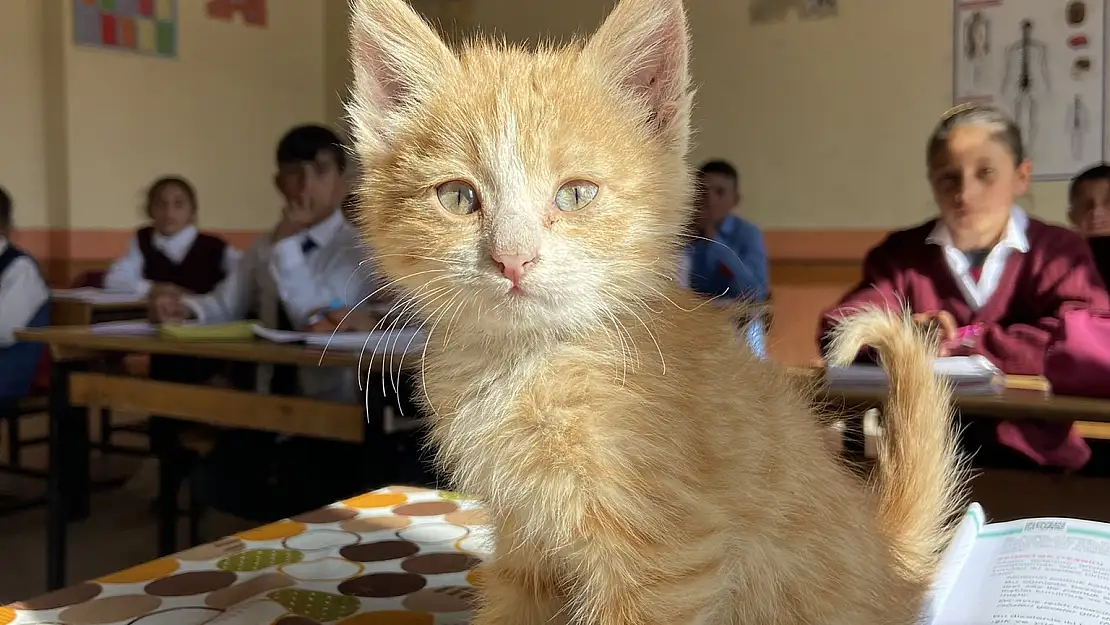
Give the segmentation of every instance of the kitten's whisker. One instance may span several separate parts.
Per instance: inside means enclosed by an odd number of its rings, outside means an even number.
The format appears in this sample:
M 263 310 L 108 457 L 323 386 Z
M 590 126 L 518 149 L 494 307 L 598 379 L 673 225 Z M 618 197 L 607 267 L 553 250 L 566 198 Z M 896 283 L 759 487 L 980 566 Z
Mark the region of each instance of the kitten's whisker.
M 403 314 L 403 310 L 409 308 L 422 299 L 449 288 L 449 286 L 437 287 L 429 293 L 424 292 L 428 286 L 441 279 L 445 279 L 450 276 L 442 276 L 428 281 L 424 284 L 413 294 L 399 300 L 393 304 L 388 312 L 373 327 L 372 332 L 376 332 L 391 316 L 398 307 L 403 307 L 402 312 L 392 318 L 392 322 L 384 335 L 379 337 L 371 356 L 370 365 L 372 370 L 375 357 L 379 351 L 383 341 L 388 337 L 389 333 Z M 364 353 L 372 334 L 368 335 L 363 347 Z M 383 397 L 385 396 L 384 375 L 382 389 Z M 385 367 L 385 354 L 382 358 L 382 366 Z
M 450 266 L 454 266 L 458 263 L 445 259 L 406 253 L 391 253 L 387 254 L 375 254 L 373 258 L 401 257 L 438 262 Z M 371 259 L 367 259 L 359 264 L 364 264 L 371 261 Z
M 448 309 L 455 300 L 461 295 L 461 291 L 457 290 L 451 295 L 451 299 L 439 307 L 428 316 L 428 319 L 433 319 L 431 327 L 425 337 L 425 348 L 428 341 L 430 341 L 439 322 L 445 316 Z M 401 357 L 401 362 L 398 367 L 399 375 L 403 365 L 404 358 L 411 349 L 412 343 L 415 338 L 415 334 L 410 339 L 405 351 Z M 416 331 L 420 332 L 427 323 L 427 318 Z M 421 370 L 423 373 L 423 353 L 422 351 L 421 364 Z M 438 413 L 432 408 L 433 413 L 438 417 Z M 437 315 L 441 309 L 444 312 Z M 430 398 L 428 404 L 431 408 Z
M 393 303 L 389 311 L 377 321 L 368 334 L 359 356 L 359 366 L 361 371 L 362 359 L 371 336 L 381 328 L 382 323 L 386 321 L 397 307 L 404 304 L 412 297 L 418 295 L 431 284 L 439 280 L 446 278 L 450 276 L 440 276 L 429 281 L 417 289 L 416 293 L 411 296 L 400 298 Z M 371 359 L 368 366 L 367 383 L 369 385 L 373 363 L 374 354 L 371 354 Z M 379 345 L 381 339 L 379 337 Z M 359 381 L 361 385 L 361 377 Z
M 451 334 L 451 329 L 458 318 L 459 313 L 463 310 L 463 305 L 469 301 L 468 299 L 464 298 L 459 300 L 459 304 L 456 305 L 455 310 L 449 322 L 444 334 L 444 347 L 446 348 L 450 342 Z
M 746 269 L 746 264 L 732 248 L 719 241 L 702 236 L 683 232 L 678 236 L 681 236 L 693 239 L 703 240 L 719 246 L 728 251 L 729 254 Z
M 394 393 L 399 396 L 400 391 L 399 386 L 400 379 L 403 367 L 404 358 L 408 349 L 400 355 L 395 375 L 393 369 L 393 361 L 399 339 L 399 333 L 394 333 L 394 341 L 392 347 L 390 347 L 390 364 L 389 366 Z M 428 315 L 423 315 L 423 321 L 417 328 L 409 341 L 408 346 L 410 347 L 415 337 L 423 328 L 427 324 L 429 319 L 435 316 L 446 305 L 450 305 L 450 299 L 446 304 L 442 304 Z M 451 288 L 432 299 L 423 303 L 418 312 L 422 311 L 441 299 L 448 296 L 454 297 L 453 293 L 457 293 L 457 291 Z
M 626 385 L 629 362 L 629 347 L 621 330 L 619 322 L 607 308 L 602 311 L 614 323 L 614 331 L 619 342 L 619 346 L 621 353 L 622 370 L 620 375 L 621 385 L 622 387 Z
M 385 341 L 387 350 L 389 346 L 388 340 L 391 334 L 395 336 L 394 331 L 404 314 L 410 309 L 416 306 L 423 306 L 428 299 L 451 288 L 450 286 L 442 286 L 425 293 L 421 294 L 417 297 L 410 297 L 401 311 L 397 314 L 389 325 L 384 336 L 378 340 L 378 344 L 375 348 L 375 352 L 379 351 L 383 341 Z M 392 353 L 389 354 L 390 361 L 388 367 L 385 362 L 386 354 L 382 353 L 382 360 L 383 368 L 385 366 L 395 392 L 397 387 L 396 381 L 393 377 L 392 366 Z M 387 375 L 382 375 L 382 396 L 385 397 L 387 393 L 386 380 Z M 431 284 L 431 280 L 422 287 Z
M 641 317 L 625 304 L 621 303 L 620 305 L 641 324 L 656 347 L 662 366 L 662 375 L 666 375 L 666 362 L 660 345 L 655 335 Z

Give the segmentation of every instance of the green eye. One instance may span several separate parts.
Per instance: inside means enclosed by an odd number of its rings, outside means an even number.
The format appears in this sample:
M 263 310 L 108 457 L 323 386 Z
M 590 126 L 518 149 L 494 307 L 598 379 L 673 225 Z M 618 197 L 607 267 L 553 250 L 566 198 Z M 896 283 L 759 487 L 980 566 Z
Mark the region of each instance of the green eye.
M 555 198 L 555 204 L 561 211 L 570 212 L 580 210 L 590 204 L 597 196 L 599 189 L 596 184 L 582 180 L 576 180 L 564 184 L 557 192 Z
M 440 203 L 448 212 L 459 215 L 468 215 L 478 210 L 479 204 L 477 192 L 470 184 L 462 181 L 451 181 L 439 185 L 436 189 L 437 197 Z

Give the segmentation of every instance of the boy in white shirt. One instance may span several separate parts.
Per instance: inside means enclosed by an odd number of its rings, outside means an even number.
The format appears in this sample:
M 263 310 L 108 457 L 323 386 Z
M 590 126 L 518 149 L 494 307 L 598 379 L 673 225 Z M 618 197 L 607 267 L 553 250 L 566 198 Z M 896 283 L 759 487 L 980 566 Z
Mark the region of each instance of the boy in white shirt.
M 10 242 L 9 237 L 11 232 L 13 203 L 9 194 L 0 186 L 0 402 L 15 401 L 28 394 L 43 351 L 42 345 L 34 343 L 18 342 L 13 335 L 15 331 L 29 327 L 40 327 L 50 324 L 49 290 L 36 263 L 33 258 Z
M 227 322 L 256 316 L 270 328 L 303 330 L 316 313 L 333 309 L 336 302 L 343 308 L 355 308 L 375 287 L 362 263 L 365 249 L 351 225 L 340 210 L 347 193 L 346 154 L 338 137 L 326 127 L 307 125 L 292 129 L 278 144 L 275 184 L 286 201 L 280 221 L 271 233 L 261 236 L 243 256 L 235 271 L 207 296 L 184 296 L 177 290 L 156 290 L 151 292 L 150 309 L 154 322 L 171 322 L 192 319 L 205 323 Z M 281 438 L 259 431 L 234 430 L 221 432 L 211 453 L 204 458 L 204 482 L 214 505 L 233 514 L 262 521 L 297 513 L 328 503 L 346 488 L 358 488 L 359 484 L 344 484 L 340 478 L 352 478 L 352 472 L 341 469 L 347 464 L 358 462 L 358 446 L 317 439 Z M 336 401 L 361 401 L 353 368 L 258 366 L 251 386 L 260 393 L 308 396 Z M 274 466 L 279 476 L 274 484 Z

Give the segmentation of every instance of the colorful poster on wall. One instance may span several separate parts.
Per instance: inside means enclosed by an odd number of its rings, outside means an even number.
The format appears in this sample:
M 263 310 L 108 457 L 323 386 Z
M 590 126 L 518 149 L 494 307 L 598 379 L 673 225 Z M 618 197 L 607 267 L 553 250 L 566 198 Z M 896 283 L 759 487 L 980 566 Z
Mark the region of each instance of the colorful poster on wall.
M 211 19 L 231 21 L 237 16 L 247 25 L 265 27 L 267 23 L 267 0 L 208 0 L 206 4 L 206 14 Z
M 955 0 L 953 103 L 990 103 L 1008 112 L 1021 127 L 1027 152 L 1033 164 L 1034 178 L 1040 180 L 1067 180 L 1083 168 L 1105 159 L 1107 55 L 1107 0 Z
M 177 58 L 177 0 L 73 0 L 74 14 L 74 37 L 76 45 L 110 49 L 166 58 Z

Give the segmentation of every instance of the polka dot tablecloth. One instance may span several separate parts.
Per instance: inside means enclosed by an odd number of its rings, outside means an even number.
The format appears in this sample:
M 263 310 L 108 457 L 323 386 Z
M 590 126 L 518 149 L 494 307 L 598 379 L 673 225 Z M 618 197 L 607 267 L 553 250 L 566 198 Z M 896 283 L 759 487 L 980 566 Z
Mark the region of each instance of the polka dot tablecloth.
M 489 553 L 490 543 L 483 513 L 475 503 L 453 493 L 401 487 L 389 487 L 285 520 L 26 601 L 0 608 L 0 625 L 439 625 L 467 623 L 472 595 L 472 568 Z

